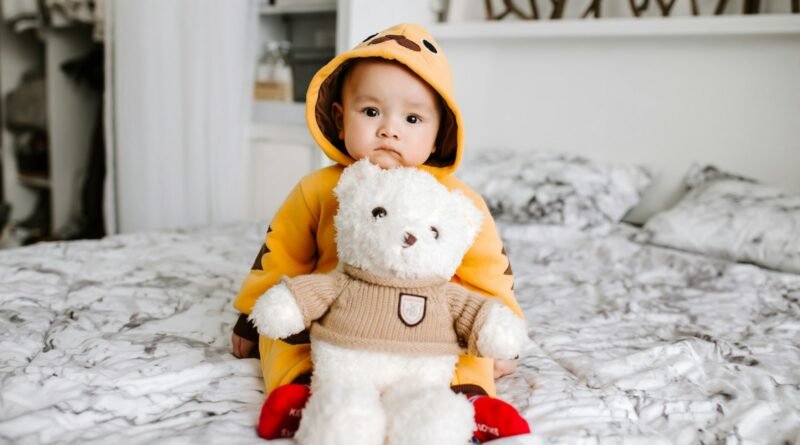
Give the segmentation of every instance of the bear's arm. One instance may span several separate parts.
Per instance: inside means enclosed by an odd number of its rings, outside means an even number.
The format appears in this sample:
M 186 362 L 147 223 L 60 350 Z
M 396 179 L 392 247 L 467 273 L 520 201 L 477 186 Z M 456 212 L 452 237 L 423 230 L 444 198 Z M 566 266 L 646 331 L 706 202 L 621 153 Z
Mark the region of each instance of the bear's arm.
M 458 285 L 450 283 L 448 286 L 448 301 L 451 315 L 453 319 L 453 325 L 461 344 L 465 345 L 468 353 L 474 355 L 478 356 L 479 352 L 477 346 L 478 334 L 483 326 L 493 305 L 502 303 L 497 298 L 488 298 L 482 295 L 468 290 Z
M 344 281 L 343 275 L 339 272 L 333 272 L 326 274 L 313 274 L 303 275 L 292 278 L 283 278 L 283 282 L 294 296 L 303 316 L 305 328 L 308 328 L 312 322 L 322 317 L 340 294 Z

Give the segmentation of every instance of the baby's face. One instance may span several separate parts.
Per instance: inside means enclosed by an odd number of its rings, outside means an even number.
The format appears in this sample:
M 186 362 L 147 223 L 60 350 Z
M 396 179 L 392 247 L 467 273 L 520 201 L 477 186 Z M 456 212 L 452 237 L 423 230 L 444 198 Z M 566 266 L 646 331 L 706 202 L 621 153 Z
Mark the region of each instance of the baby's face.
M 423 164 L 435 149 L 435 144 L 440 122 L 440 113 L 436 94 L 431 87 L 406 68 L 394 62 L 378 60 L 365 60 L 357 63 L 349 73 L 342 90 L 342 104 L 333 104 L 338 116 L 340 132 L 339 137 L 344 140 L 348 154 L 356 160 L 367 158 L 373 163 L 383 168 L 417 166 Z

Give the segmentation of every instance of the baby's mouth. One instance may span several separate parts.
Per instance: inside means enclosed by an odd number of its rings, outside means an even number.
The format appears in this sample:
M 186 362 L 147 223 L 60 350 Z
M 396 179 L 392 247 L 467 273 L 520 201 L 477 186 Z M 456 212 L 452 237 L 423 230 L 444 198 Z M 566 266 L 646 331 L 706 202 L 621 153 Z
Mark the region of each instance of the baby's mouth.
M 399 157 L 400 155 L 399 151 L 391 147 L 385 147 L 381 146 L 376 149 L 376 151 L 382 151 L 387 152 L 396 156 Z

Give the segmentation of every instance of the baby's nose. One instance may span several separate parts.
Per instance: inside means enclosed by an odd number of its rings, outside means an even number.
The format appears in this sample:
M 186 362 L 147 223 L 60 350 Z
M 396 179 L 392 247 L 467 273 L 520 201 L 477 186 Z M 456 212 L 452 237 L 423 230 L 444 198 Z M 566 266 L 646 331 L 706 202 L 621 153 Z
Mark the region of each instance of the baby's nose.
M 404 247 L 409 247 L 414 245 L 417 240 L 417 238 L 412 234 L 408 232 L 406 232 L 404 239 Z
M 378 128 L 378 137 L 384 138 L 397 139 L 398 135 L 396 130 L 393 124 L 389 122 L 385 122 Z

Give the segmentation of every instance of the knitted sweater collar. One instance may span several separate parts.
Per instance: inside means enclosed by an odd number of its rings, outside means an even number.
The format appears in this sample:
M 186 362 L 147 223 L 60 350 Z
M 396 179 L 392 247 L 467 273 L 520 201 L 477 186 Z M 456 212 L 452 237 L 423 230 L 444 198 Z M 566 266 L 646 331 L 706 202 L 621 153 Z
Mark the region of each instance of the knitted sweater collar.
M 406 279 L 391 277 L 379 276 L 358 268 L 348 265 L 344 265 L 344 273 L 353 278 L 373 284 L 382 286 L 398 288 L 419 288 L 430 287 L 447 283 L 449 280 L 439 277 L 415 278 Z

